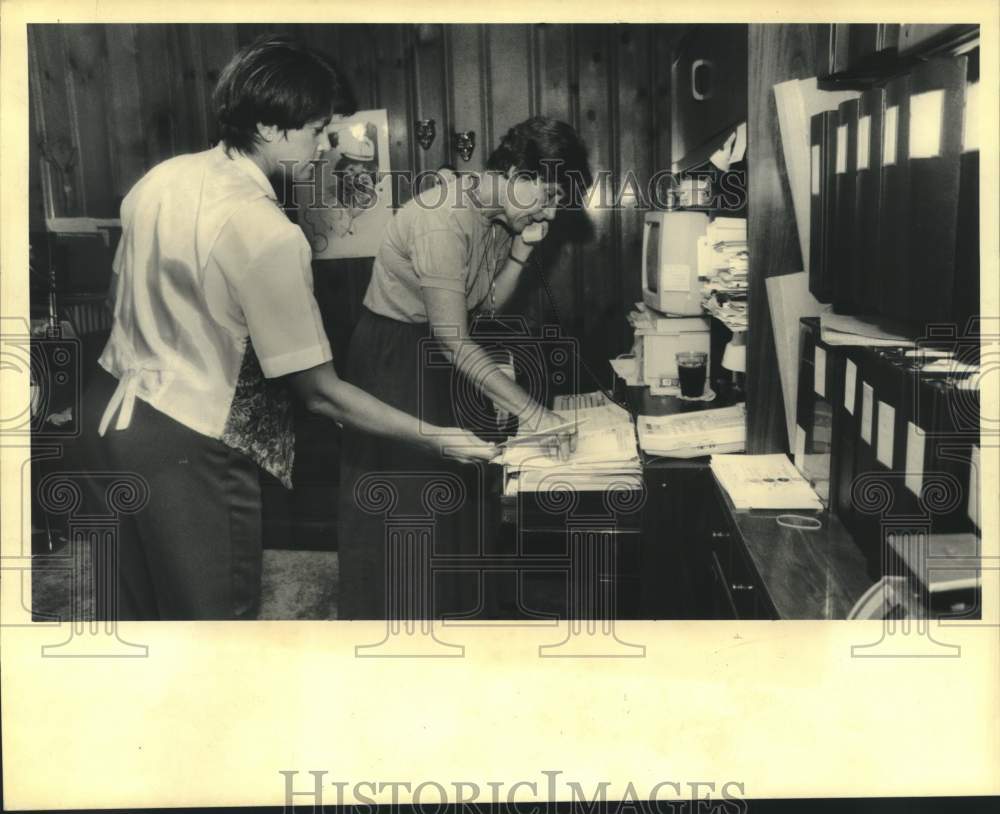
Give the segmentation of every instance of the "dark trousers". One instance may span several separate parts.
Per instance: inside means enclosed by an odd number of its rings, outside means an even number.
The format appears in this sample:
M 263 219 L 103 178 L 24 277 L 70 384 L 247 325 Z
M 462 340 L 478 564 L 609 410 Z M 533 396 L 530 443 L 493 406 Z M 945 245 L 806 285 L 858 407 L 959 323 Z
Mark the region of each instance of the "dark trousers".
M 261 500 L 257 466 L 247 457 L 218 441 L 193 431 L 137 398 L 129 428 L 117 431 L 113 420 L 103 438 L 96 433 L 99 421 L 118 381 L 102 370 L 95 375 L 84 397 L 82 451 L 88 472 L 88 499 L 91 512 L 106 514 L 108 473 L 127 473 L 143 479 L 148 491 L 148 501 L 137 513 L 118 516 L 117 618 L 141 620 L 187 620 L 255 618 L 259 607 L 261 572 Z

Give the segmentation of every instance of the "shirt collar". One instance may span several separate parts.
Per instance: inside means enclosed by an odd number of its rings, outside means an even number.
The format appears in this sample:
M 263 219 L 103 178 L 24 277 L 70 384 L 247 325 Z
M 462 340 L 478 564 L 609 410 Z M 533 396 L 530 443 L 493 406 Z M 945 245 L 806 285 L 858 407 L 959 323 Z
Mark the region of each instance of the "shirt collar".
M 267 177 L 254 161 L 234 148 L 227 153 L 224 143 L 220 142 L 216 148 L 229 160 L 259 186 L 269 198 L 276 201 L 276 193 Z

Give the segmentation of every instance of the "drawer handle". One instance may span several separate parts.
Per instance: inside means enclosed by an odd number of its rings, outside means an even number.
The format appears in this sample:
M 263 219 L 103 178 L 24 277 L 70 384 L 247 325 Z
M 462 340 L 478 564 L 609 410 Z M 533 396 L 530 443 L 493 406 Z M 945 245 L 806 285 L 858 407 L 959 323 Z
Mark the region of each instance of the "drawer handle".
M 704 101 L 712 97 L 713 93 L 712 82 L 714 74 L 714 65 L 710 60 L 704 59 L 697 59 L 691 63 L 690 81 L 691 85 L 691 93 L 693 98 L 698 101 Z M 699 90 L 700 87 L 705 90 Z

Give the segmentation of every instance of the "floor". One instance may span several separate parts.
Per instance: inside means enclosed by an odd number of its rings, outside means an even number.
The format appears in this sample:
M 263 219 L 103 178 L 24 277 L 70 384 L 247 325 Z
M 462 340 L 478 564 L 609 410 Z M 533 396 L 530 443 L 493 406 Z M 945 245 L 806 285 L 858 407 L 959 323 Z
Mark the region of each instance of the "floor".
M 336 552 L 266 549 L 263 558 L 261 609 L 257 618 L 264 620 L 332 620 L 337 618 L 337 595 L 339 579 L 338 557 Z M 72 619 L 72 574 L 68 557 L 57 555 L 50 560 L 45 554 L 36 559 L 38 566 L 32 571 L 32 608 L 36 621 L 53 618 Z M 88 568 L 81 575 L 80 619 L 93 618 L 94 606 L 92 593 L 93 577 Z

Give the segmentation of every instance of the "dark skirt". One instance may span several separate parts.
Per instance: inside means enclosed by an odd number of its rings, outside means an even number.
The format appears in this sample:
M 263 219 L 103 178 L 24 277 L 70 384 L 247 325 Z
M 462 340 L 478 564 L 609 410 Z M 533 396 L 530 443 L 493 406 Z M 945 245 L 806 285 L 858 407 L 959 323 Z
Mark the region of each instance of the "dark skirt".
M 478 613 L 480 600 L 479 577 L 468 559 L 481 555 L 490 520 L 484 495 L 490 491 L 488 466 L 458 464 L 409 444 L 351 430 L 344 433 L 339 514 L 340 595 L 338 614 L 340 619 L 437 618 Z M 436 426 L 456 426 L 454 402 L 469 404 L 470 386 L 453 368 L 429 334 L 428 325 L 403 323 L 364 310 L 350 342 L 346 379 L 386 403 Z

